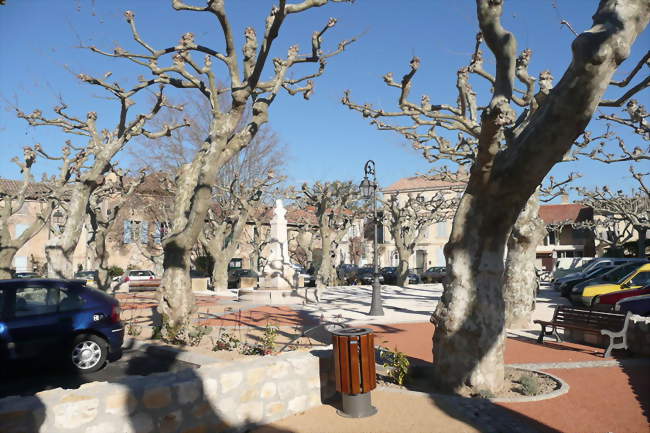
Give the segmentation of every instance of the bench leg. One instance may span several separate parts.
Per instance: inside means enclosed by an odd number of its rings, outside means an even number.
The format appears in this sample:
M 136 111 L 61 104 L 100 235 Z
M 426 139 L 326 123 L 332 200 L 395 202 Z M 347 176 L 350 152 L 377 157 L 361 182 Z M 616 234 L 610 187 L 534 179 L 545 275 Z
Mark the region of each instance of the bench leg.
M 540 323 L 541 331 L 538 337 L 537 342 L 539 344 L 543 344 L 543 339 L 546 333 L 546 326 Z
M 556 342 L 562 342 L 562 341 L 557 331 L 557 329 L 554 325 L 553 329 L 553 333 L 556 339 Z

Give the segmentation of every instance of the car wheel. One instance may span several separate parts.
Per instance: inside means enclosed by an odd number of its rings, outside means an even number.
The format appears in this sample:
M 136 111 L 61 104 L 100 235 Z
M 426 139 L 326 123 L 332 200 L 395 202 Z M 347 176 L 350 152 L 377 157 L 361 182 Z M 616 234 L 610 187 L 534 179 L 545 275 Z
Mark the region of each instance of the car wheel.
M 70 359 L 72 363 L 72 367 L 79 372 L 86 373 L 94 372 L 100 370 L 106 362 L 108 352 L 107 343 L 103 338 L 92 334 L 81 334 L 74 339 L 70 353 Z

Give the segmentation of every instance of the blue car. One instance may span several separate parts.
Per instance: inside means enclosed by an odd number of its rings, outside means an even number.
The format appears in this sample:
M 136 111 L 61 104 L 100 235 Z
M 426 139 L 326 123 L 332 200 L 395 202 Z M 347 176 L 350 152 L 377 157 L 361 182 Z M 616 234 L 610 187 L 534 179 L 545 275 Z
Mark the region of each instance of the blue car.
M 109 359 L 113 360 L 120 356 L 124 335 L 124 326 L 120 319 L 120 308 L 117 300 L 100 291 L 86 286 L 85 281 L 45 279 L 14 279 L 12 280 L 0 280 L 0 360 L 29 358 L 59 354 L 72 367 L 82 373 L 94 372 L 102 368 Z

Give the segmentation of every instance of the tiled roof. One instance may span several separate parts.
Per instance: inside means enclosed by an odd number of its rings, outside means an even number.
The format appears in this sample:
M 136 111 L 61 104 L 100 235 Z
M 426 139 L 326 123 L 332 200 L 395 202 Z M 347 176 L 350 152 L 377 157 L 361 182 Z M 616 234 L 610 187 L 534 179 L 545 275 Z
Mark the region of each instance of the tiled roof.
M 540 206 L 539 215 L 546 224 L 556 223 L 566 221 L 577 222 L 593 220 L 593 208 L 578 204 L 554 204 L 552 205 L 544 205 Z
M 427 176 L 414 176 L 400 179 L 391 185 L 381 190 L 385 192 L 419 190 L 438 189 L 443 189 L 447 188 L 452 189 L 464 188 L 466 184 L 465 182 L 455 181 L 447 181 L 435 179 Z
M 0 195 L 15 195 L 19 193 L 23 186 L 23 181 L 21 180 L 4 179 L 0 178 Z M 27 198 L 33 198 L 48 192 L 48 190 L 42 183 L 38 182 L 33 182 L 28 185 L 27 190 Z

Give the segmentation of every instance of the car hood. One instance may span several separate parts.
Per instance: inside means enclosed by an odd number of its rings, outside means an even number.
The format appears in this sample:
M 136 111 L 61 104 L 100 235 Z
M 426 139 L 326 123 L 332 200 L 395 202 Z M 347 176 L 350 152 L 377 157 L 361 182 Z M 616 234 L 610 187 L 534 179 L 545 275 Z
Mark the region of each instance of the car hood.
M 597 284 L 595 285 L 589 285 L 584 288 L 582 296 L 588 297 L 592 297 L 601 294 L 609 293 L 618 290 L 621 288 L 618 284 Z

